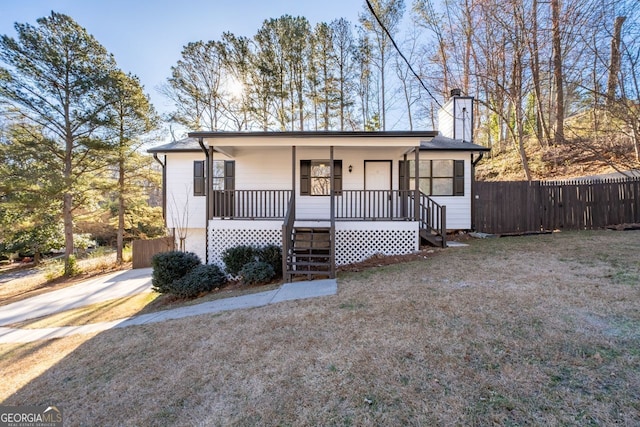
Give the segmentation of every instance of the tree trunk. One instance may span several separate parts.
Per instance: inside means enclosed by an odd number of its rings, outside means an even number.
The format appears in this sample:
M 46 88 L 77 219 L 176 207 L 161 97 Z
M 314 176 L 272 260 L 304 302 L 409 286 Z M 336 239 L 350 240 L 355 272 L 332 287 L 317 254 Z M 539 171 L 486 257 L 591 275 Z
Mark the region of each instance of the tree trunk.
M 560 24 L 560 0 L 551 0 L 552 18 L 552 35 L 554 76 L 556 96 L 555 103 L 555 126 L 554 143 L 560 146 L 564 141 L 564 117 L 565 113 L 564 108 L 563 69 L 563 63 L 561 43 Z
M 117 239 L 116 262 L 119 264 L 123 264 L 124 229 L 125 205 L 124 195 L 125 189 L 125 169 L 123 153 L 120 153 L 119 162 L 118 191 L 118 222 Z
M 622 26 L 627 17 L 616 17 L 614 24 L 614 33 L 611 40 L 611 46 L 609 71 L 606 96 L 606 104 L 607 108 L 611 107 L 615 100 L 618 83 L 618 74 L 620 70 L 621 51 L 620 51 Z

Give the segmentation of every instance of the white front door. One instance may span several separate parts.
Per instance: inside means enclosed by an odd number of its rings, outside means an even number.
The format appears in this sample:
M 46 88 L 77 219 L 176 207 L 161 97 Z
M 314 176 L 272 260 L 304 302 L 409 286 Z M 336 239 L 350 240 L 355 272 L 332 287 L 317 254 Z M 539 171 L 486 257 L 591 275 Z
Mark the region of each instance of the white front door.
M 382 219 L 391 219 L 393 210 L 392 206 L 391 185 L 391 173 L 392 161 L 365 161 L 365 175 L 366 205 L 365 210 L 367 216 Z
M 391 190 L 391 169 L 392 161 L 365 161 L 365 190 Z

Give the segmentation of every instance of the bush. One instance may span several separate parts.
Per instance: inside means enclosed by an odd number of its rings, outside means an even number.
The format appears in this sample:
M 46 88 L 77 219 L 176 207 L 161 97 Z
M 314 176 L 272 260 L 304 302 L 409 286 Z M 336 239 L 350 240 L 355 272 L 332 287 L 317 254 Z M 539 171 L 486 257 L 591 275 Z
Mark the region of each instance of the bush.
M 271 265 L 274 271 L 275 277 L 282 277 L 282 250 L 280 246 L 274 245 L 268 245 L 259 249 L 258 260 L 265 262 Z
M 153 266 L 152 280 L 153 290 L 160 293 L 171 293 L 173 282 L 187 275 L 192 269 L 201 264 L 199 257 L 195 254 L 190 252 L 172 251 L 155 254 L 152 259 L 152 268 Z
M 175 295 L 182 298 L 192 298 L 197 296 L 203 292 L 208 292 L 218 287 L 222 287 L 226 282 L 226 276 L 217 265 L 198 265 L 192 269 L 183 277 L 174 281 L 171 286 L 171 294 Z
M 241 246 L 232 247 L 225 250 L 222 255 L 222 259 L 225 265 L 225 269 L 227 273 L 233 276 L 237 276 L 242 268 L 247 264 L 256 261 L 259 254 L 259 250 L 252 246 L 241 245 Z
M 273 267 L 268 263 L 261 261 L 254 261 L 244 265 L 240 271 L 239 274 L 242 278 L 243 283 L 248 285 L 253 284 L 262 284 L 267 283 L 275 277 L 275 273 Z

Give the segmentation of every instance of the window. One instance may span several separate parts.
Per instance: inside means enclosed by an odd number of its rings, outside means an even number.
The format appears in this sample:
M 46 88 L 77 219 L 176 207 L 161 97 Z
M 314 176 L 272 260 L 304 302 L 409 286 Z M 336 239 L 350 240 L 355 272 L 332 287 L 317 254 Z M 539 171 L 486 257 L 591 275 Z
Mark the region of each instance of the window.
M 224 167 L 225 162 L 221 160 L 213 160 L 212 163 L 212 190 L 224 190 Z
M 419 165 L 419 187 L 420 191 L 427 195 L 434 196 L 464 196 L 464 160 L 420 160 Z M 409 161 L 409 189 L 413 189 L 415 185 L 415 172 L 414 161 Z
M 314 196 L 326 196 L 330 195 L 330 180 L 331 174 L 330 161 L 326 160 L 300 160 L 300 194 Z M 334 160 L 334 183 L 336 193 L 342 190 L 342 160 Z

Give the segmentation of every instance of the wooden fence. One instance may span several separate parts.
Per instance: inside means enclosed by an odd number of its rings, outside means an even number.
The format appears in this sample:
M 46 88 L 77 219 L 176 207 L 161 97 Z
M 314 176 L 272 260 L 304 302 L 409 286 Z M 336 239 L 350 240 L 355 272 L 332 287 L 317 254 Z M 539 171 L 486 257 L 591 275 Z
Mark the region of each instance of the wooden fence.
M 132 242 L 132 269 L 151 267 L 151 260 L 154 255 L 161 252 L 171 251 L 175 249 L 175 240 L 173 236 L 167 236 L 167 237 L 145 240 L 136 240 Z
M 548 230 L 570 230 L 593 229 L 627 223 L 640 223 L 640 178 L 627 178 L 586 181 L 576 180 L 572 181 L 494 182 L 476 182 L 473 204 L 474 226 L 477 231 L 498 234 L 534 232 Z

